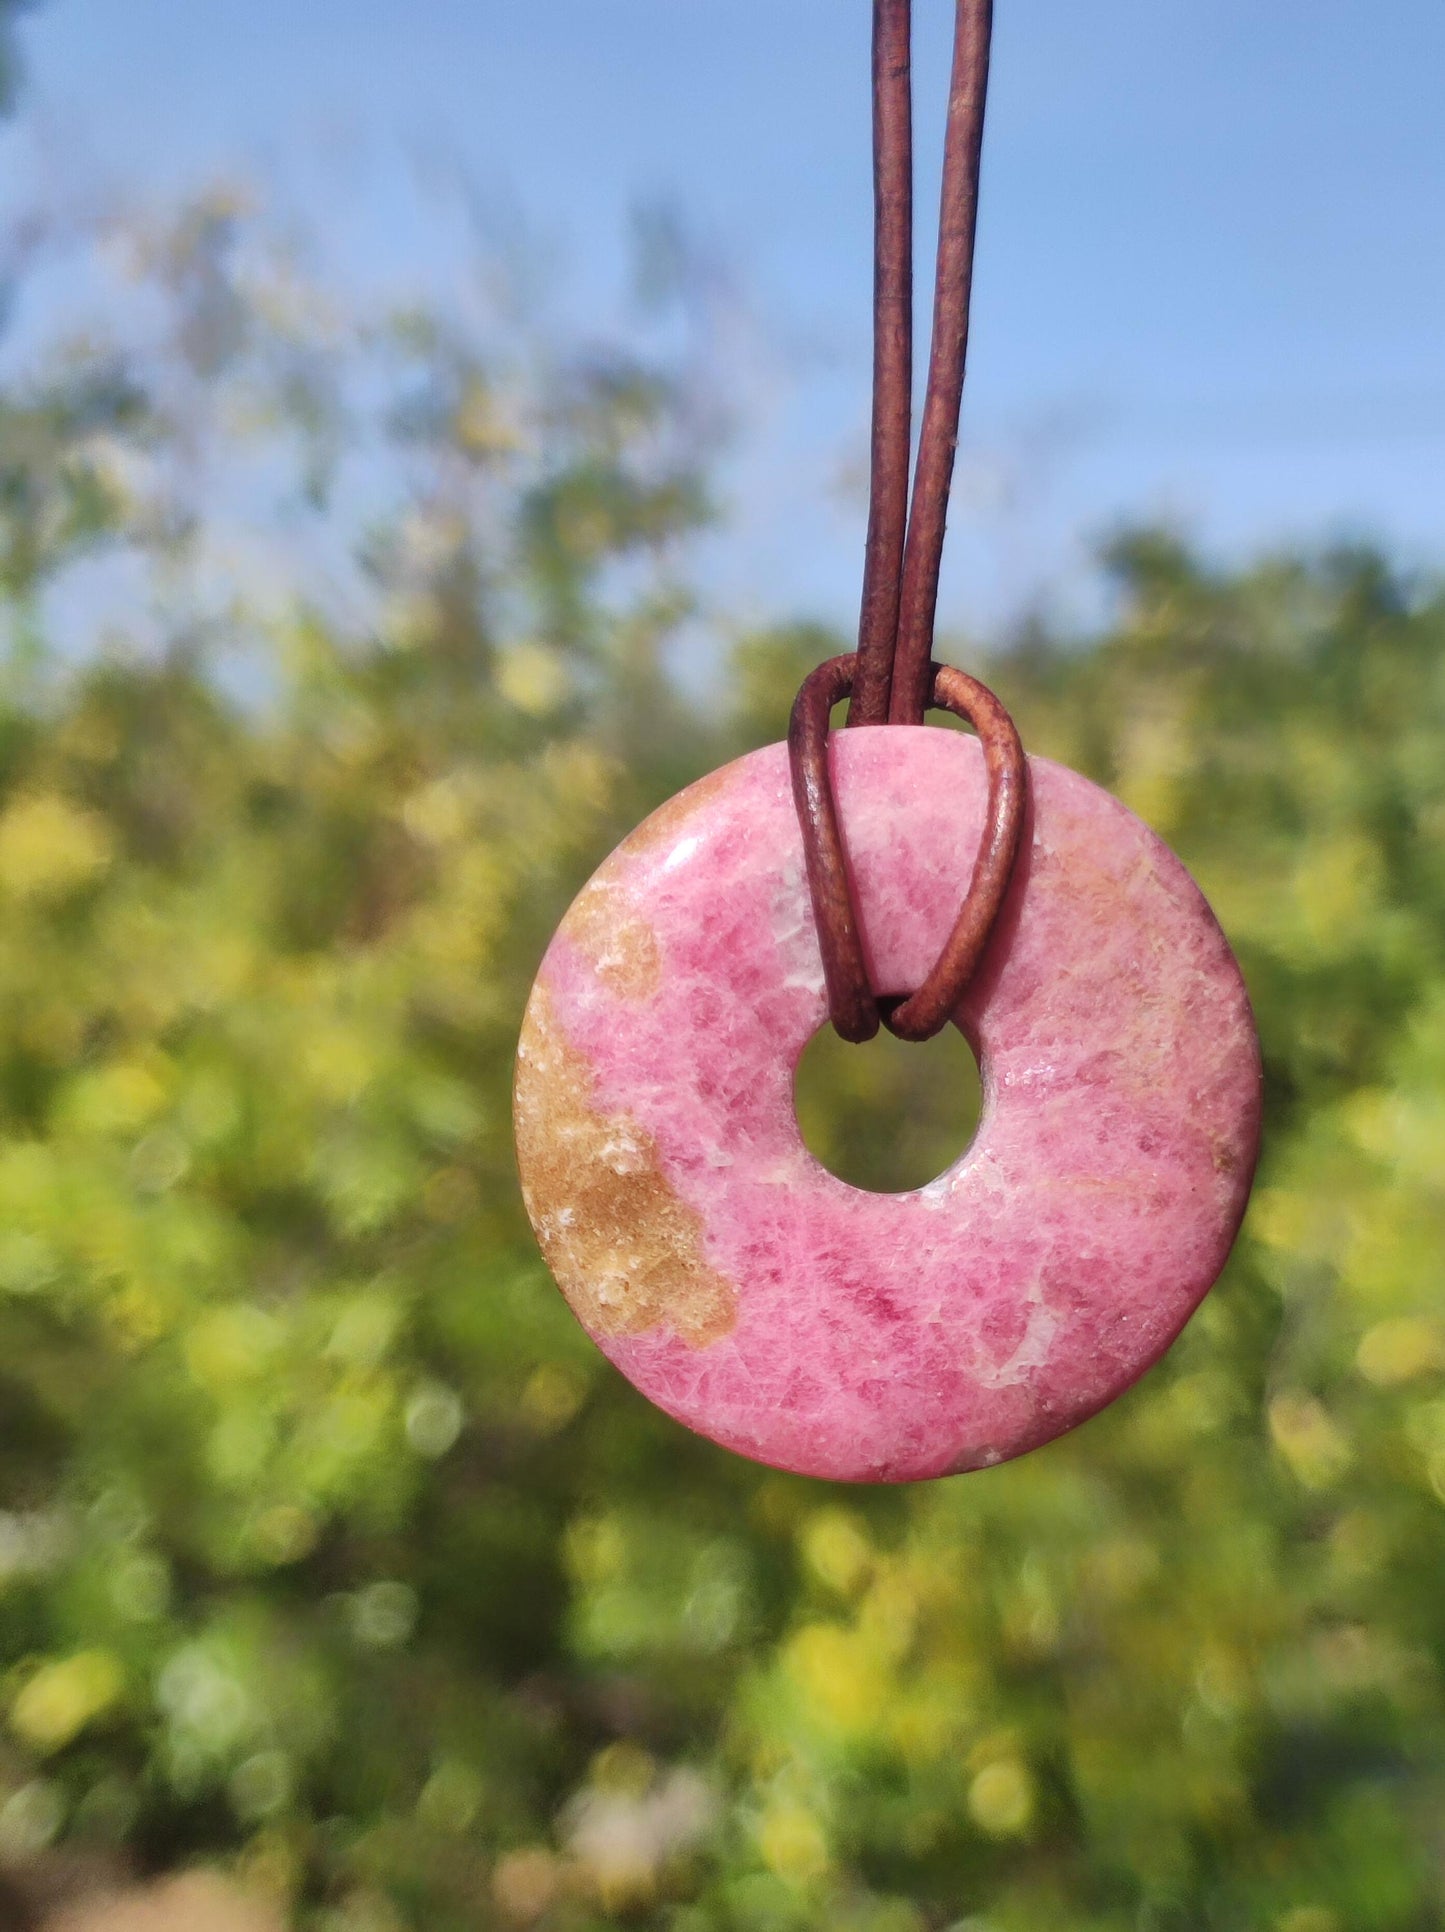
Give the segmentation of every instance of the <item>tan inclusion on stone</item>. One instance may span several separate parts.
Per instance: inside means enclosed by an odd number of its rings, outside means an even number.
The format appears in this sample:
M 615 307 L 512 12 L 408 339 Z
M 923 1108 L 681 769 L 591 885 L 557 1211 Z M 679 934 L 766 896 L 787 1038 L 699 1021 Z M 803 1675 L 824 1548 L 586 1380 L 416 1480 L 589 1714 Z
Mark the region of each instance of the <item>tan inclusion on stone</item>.
M 578 1318 L 594 1336 L 634 1336 L 665 1324 L 688 1345 L 700 1349 L 730 1333 L 737 1318 L 733 1286 L 709 1267 L 702 1253 L 702 1220 L 676 1194 L 665 1177 L 654 1139 L 627 1115 L 598 1113 L 587 1060 L 565 1040 L 540 980 L 529 1003 L 518 1051 L 515 1102 L 517 1150 L 524 1199 L 549 1267 Z
M 670 846 L 676 837 L 687 834 L 700 818 L 704 824 L 708 822 L 708 814 L 737 782 L 736 766 L 724 766 L 693 782 L 656 809 L 624 839 L 613 859 L 637 859 L 653 853 L 660 847 Z
M 652 927 L 627 909 L 622 893 L 602 880 L 595 880 L 575 899 L 559 930 L 589 962 L 598 976 L 618 998 L 644 999 L 656 989 L 661 971 L 661 955 Z
M 658 987 L 662 966 L 661 950 L 652 927 L 631 908 L 625 889 L 607 875 L 615 869 L 656 856 L 661 848 L 670 847 L 731 784 L 733 775 L 728 767 L 700 779 L 657 809 L 623 841 L 601 873 L 593 877 L 568 910 L 559 931 L 586 959 L 611 992 L 623 999 L 647 999 Z

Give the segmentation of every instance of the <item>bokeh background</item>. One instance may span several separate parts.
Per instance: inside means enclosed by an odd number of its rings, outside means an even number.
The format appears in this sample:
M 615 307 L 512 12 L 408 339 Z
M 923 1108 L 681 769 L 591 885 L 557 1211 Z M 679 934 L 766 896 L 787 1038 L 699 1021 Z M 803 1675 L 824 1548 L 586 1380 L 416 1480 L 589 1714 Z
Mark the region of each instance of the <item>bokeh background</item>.
M 1257 1007 L 1269 1076 L 1266 1150 L 1256 1199 L 1230 1270 L 1167 1361 L 1101 1419 L 1017 1465 L 909 1491 L 842 1490 L 762 1471 L 688 1437 L 637 1399 L 581 1336 L 543 1270 L 519 1207 L 509 1138 L 510 1059 L 529 980 L 560 910 L 621 833 L 688 778 L 781 732 L 801 674 L 846 641 L 860 560 L 868 362 L 867 8 L 858 0 L 312 6 L 55 0 L 5 13 L 10 100 L 0 224 L 0 1924 L 381 1932 L 629 1926 L 675 1932 L 1424 1932 L 1445 1924 L 1445 590 L 1441 590 L 1445 165 L 1436 108 L 1445 19 L 1423 0 L 1281 8 L 1004 0 L 986 183 L 978 331 L 940 648 L 991 676 L 1031 745 L 1110 784 L 1187 858 L 1236 943 Z M 865 1185 L 925 1179 L 968 1137 L 968 1069 L 946 1051 L 819 1044 L 801 1105 L 815 1147 Z M 920 114 L 941 103 L 950 9 L 918 6 Z

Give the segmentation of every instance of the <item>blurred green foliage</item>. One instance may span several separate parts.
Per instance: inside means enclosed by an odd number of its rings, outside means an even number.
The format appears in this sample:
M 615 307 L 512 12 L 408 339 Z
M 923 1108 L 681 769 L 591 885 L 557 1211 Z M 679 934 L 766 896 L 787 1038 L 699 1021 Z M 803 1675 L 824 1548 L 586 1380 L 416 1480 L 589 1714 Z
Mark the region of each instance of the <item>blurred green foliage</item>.
M 837 641 L 808 627 L 742 635 L 705 613 L 730 676 L 699 701 L 688 543 L 710 514 L 711 420 L 685 329 L 652 358 L 556 342 L 493 274 L 468 309 L 349 312 L 234 196 L 216 195 L 167 222 L 105 230 L 99 321 L 0 393 L 0 1504 L 0 1853 L 13 1864 L 63 1845 L 117 1847 L 142 1870 L 219 1859 L 325 1932 L 629 1923 L 676 1932 L 1194 1932 L 1420 1932 L 1445 1925 L 1445 1307 L 1445 601 L 1361 551 L 1216 575 L 1157 533 L 1117 545 L 1118 623 L 1091 648 L 1034 636 L 992 668 L 1031 745 L 1110 784 L 1186 856 L 1238 945 L 1258 1006 L 1270 1081 L 1267 1152 L 1254 1208 L 1230 1272 L 1166 1363 L 1102 1419 L 1018 1465 L 910 1491 L 840 1491 L 762 1471 L 688 1437 L 637 1399 L 584 1340 L 540 1266 L 514 1187 L 507 1097 L 516 1026 L 546 936 L 577 885 L 627 826 L 689 776 L 781 731 L 800 674 Z M 814 1133 L 866 1164 L 869 1084 L 835 1062 L 812 1099 Z M 958 1134 L 921 1075 L 940 1165 Z

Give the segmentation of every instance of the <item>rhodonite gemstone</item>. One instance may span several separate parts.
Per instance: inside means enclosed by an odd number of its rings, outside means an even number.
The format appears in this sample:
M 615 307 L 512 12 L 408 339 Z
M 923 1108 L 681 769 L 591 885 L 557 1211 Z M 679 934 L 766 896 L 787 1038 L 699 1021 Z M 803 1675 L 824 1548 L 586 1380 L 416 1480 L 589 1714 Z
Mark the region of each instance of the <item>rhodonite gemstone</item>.
M 548 1263 L 580 1321 L 624 1375 L 671 1416 L 729 1448 L 777 1466 L 836 1480 L 905 1481 L 985 1466 L 1040 1446 L 1126 1390 L 1166 1350 L 1223 1267 L 1244 1210 L 1258 1149 L 1261 1063 L 1239 968 L 1206 902 L 1175 855 L 1118 801 L 1074 772 L 1030 759 L 1030 806 L 1021 859 L 987 955 L 955 1018 L 980 1060 L 984 1107 L 974 1143 L 939 1179 L 909 1194 L 871 1195 L 834 1178 L 803 1146 L 793 1104 L 794 1070 L 827 1009 L 785 747 L 778 744 L 741 759 L 675 797 L 618 847 L 576 899 L 546 954 L 527 1009 L 516 1069 L 516 1132 L 524 1199 Z M 942 947 L 969 879 L 982 828 L 985 782 L 977 740 L 933 727 L 848 729 L 829 741 L 837 794 L 875 991 L 903 995 L 919 985 Z

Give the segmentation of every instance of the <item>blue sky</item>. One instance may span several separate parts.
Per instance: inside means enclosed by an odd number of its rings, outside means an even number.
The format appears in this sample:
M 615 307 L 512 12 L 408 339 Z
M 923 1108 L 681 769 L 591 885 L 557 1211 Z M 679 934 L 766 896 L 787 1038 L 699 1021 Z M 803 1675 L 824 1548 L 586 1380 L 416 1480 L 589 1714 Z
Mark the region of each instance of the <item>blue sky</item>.
M 1438 98 L 1445 67 L 1445 7 L 1421 0 L 999 0 L 972 365 L 943 604 L 948 622 L 999 624 L 1039 601 L 1065 611 L 1090 608 L 1089 546 L 1118 521 L 1165 513 L 1224 554 L 1348 534 L 1379 536 L 1409 562 L 1445 559 L 1445 149 Z M 96 174 L 165 190 L 237 166 L 270 174 L 332 220 L 354 262 L 381 277 L 446 268 L 409 221 L 396 182 L 418 154 L 455 155 L 567 260 L 567 300 L 579 318 L 613 310 L 626 256 L 629 211 L 641 200 L 672 201 L 743 290 L 757 344 L 749 439 L 728 473 L 736 515 L 707 562 L 720 594 L 754 615 L 803 611 L 852 620 L 864 509 L 854 486 L 868 412 L 870 239 L 866 0 L 307 0 L 50 0 L 22 30 L 30 76 L 24 117 L 62 134 Z M 931 229 L 952 4 L 916 0 L 915 72 L 920 130 L 920 260 Z

